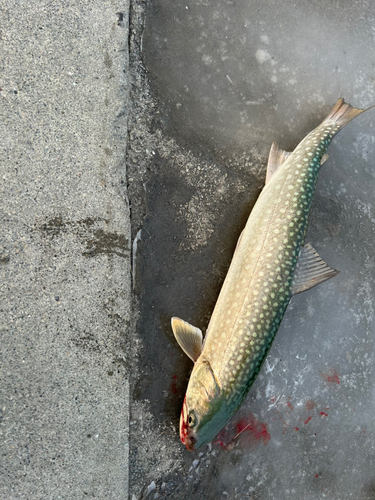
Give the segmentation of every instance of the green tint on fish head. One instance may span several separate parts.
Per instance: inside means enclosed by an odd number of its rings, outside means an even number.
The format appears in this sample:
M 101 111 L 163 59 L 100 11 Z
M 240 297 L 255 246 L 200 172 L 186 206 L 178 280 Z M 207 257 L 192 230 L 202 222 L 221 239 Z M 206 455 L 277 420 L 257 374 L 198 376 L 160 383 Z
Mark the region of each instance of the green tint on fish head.
M 200 357 L 197 361 L 192 372 L 188 386 L 182 409 L 180 421 L 180 436 L 181 440 L 189 451 L 193 451 L 210 442 L 225 424 L 227 420 L 227 416 L 224 410 L 224 399 L 221 389 L 209 362 Z

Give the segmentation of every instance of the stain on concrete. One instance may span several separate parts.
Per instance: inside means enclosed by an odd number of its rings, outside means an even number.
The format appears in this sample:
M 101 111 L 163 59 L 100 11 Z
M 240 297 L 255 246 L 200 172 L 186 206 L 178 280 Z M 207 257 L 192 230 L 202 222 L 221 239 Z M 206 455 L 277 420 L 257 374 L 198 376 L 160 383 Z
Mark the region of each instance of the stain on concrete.
M 98 340 L 94 337 L 92 333 L 89 332 L 83 336 L 78 338 L 74 338 L 70 340 L 75 346 L 80 348 L 91 352 L 100 353 L 101 351 L 100 345 Z
M 106 232 L 101 229 L 94 231 L 93 238 L 86 242 L 87 250 L 81 254 L 87 257 L 94 257 L 100 254 L 115 255 L 125 258 L 129 257 L 129 240 L 123 235 L 119 234 L 116 232 Z
M 105 66 L 109 69 L 112 67 L 113 63 L 111 58 L 110 57 L 108 52 L 106 51 L 104 55 L 104 62 Z
M 48 221 L 42 225 L 39 229 L 46 234 L 52 237 L 59 236 L 61 232 L 65 232 L 73 228 L 77 228 L 82 227 L 88 229 L 92 226 L 98 222 L 102 222 L 109 223 L 109 219 L 95 218 L 90 218 L 90 217 L 76 221 L 64 220 L 62 216 L 58 215 Z
M 46 235 L 52 239 L 58 237 L 63 233 L 70 232 L 78 236 L 86 247 L 82 254 L 85 257 L 94 257 L 100 254 L 115 255 L 125 258 L 129 258 L 129 241 L 125 236 L 116 232 L 112 232 L 106 231 L 102 228 L 94 229 L 94 226 L 103 222 L 107 224 L 111 221 L 107 219 L 99 218 L 87 218 L 75 221 L 64 220 L 60 214 L 38 227 L 42 234 Z

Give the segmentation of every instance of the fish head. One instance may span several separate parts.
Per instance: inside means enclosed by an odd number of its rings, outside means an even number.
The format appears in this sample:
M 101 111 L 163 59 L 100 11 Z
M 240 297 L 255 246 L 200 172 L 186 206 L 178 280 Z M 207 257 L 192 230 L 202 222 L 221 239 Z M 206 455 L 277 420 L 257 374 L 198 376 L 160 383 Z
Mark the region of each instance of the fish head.
M 210 442 L 227 422 L 228 418 L 223 402 L 224 400 L 219 383 L 208 361 L 199 359 L 192 372 L 182 408 L 180 422 L 180 437 L 182 442 L 189 451 L 193 451 Z

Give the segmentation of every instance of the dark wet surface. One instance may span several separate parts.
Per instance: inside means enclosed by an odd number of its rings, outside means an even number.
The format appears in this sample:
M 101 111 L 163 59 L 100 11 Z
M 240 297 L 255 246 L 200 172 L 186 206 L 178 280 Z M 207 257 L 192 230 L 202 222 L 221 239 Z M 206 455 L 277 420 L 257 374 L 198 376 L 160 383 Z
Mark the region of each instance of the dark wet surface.
M 138 257 L 138 272 L 141 277 L 136 289 L 141 299 L 139 330 L 144 333 L 143 339 L 144 343 L 140 364 L 148 366 L 147 375 L 139 381 L 136 391 L 137 396 L 149 399 L 154 406 L 156 419 L 165 419 L 164 415 L 160 411 L 160 395 L 168 391 L 163 410 L 178 425 L 181 406 L 190 371 L 192 366 L 190 361 L 181 351 L 175 341 L 171 328 L 171 319 L 173 315 L 188 319 L 192 323 L 205 331 L 227 270 L 238 238 L 246 221 L 252 206 L 255 203 L 259 190 L 251 186 L 251 175 L 242 181 L 248 185 L 248 192 L 237 195 L 236 203 L 222 208 L 222 212 L 216 226 L 216 233 L 211 237 L 212 245 L 203 246 L 194 251 L 181 248 L 181 244 L 188 239 L 186 224 L 177 217 L 176 213 L 181 205 L 188 202 L 194 193 L 193 189 L 180 178 L 167 163 L 155 159 L 158 174 L 151 177 L 147 185 L 148 200 L 147 205 L 147 215 L 144 221 Z
M 174 424 L 161 436 L 153 435 L 151 448 L 157 449 L 154 470 L 144 470 L 143 493 L 153 479 L 156 487 L 147 498 L 196 498 L 311 499 L 322 498 L 363 500 L 375 498 L 374 412 L 375 408 L 374 288 L 375 168 L 374 110 L 358 118 L 335 138 L 329 150 L 330 158 L 321 171 L 314 200 L 307 238 L 325 260 L 341 273 L 334 279 L 292 299 L 265 365 L 244 404 L 213 445 L 193 454 L 184 451 L 177 435 L 179 415 L 192 364 L 176 345 L 170 326 L 170 316 L 179 316 L 205 331 L 241 231 L 261 189 L 267 155 L 272 141 L 277 141 L 283 149 L 291 150 L 325 115 L 340 96 L 361 108 L 375 103 L 373 80 L 375 60 L 372 56 L 375 8 L 363 0 L 353 6 L 351 2 L 284 2 L 280 4 L 241 0 L 228 2 L 194 1 L 182 3 L 169 0 L 149 2 L 142 47 L 151 88 L 157 104 L 149 134 L 161 132 L 162 137 L 156 144 L 146 188 L 147 209 L 137 253 L 137 293 L 141 301 L 138 329 L 142 344 L 138 363 L 142 374 L 133 394 L 138 401 L 146 401 L 155 430 L 166 422 Z M 133 487 L 139 496 L 139 483 Z

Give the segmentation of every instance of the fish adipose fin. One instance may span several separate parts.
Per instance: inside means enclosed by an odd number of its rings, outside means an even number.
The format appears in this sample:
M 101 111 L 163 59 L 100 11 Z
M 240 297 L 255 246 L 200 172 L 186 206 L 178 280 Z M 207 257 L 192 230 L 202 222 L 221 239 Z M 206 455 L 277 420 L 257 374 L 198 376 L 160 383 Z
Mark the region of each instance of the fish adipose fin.
M 195 362 L 201 354 L 203 346 L 202 345 L 202 333 L 200 329 L 191 325 L 188 323 L 176 317 L 172 317 L 171 322 L 173 332 L 178 343 L 184 352 Z
M 345 102 L 343 98 L 340 98 L 327 116 L 322 123 L 334 123 L 342 128 L 346 125 L 353 119 L 360 114 L 367 110 L 363 109 L 356 108 Z
M 270 180 L 274 174 L 285 161 L 291 153 L 283 150 L 276 144 L 278 143 L 273 142 L 270 150 L 267 167 L 265 184 L 267 184 Z
M 291 290 L 291 294 L 294 295 L 307 290 L 320 283 L 329 279 L 338 274 L 339 271 L 333 269 L 323 261 L 315 250 L 310 244 L 306 244 L 301 250 L 295 271 Z

